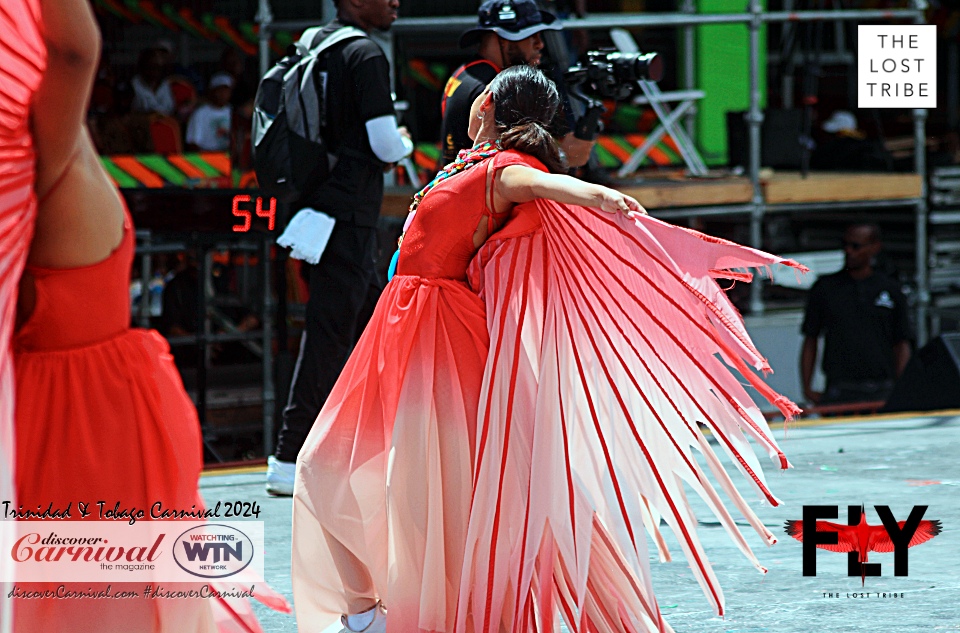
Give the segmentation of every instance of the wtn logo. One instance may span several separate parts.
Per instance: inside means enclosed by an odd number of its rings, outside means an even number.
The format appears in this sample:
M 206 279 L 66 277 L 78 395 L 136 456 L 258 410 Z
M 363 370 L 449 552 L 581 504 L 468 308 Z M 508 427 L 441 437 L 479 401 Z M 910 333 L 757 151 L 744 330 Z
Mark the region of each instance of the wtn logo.
M 803 576 L 816 576 L 816 548 L 848 554 L 848 576 L 860 575 L 864 585 L 866 576 L 881 576 L 881 564 L 868 562 L 868 553 L 872 551 L 880 553 L 894 552 L 894 576 L 908 576 L 908 549 L 933 538 L 941 532 L 941 523 L 937 520 L 921 520 L 928 506 L 914 506 L 907 520 L 897 522 L 888 506 L 874 506 L 883 525 L 870 525 L 866 523 L 865 513 L 862 506 L 848 506 L 848 525 L 817 520 L 821 518 L 838 518 L 838 506 L 803 506 L 803 520 L 786 521 L 784 529 L 787 533 L 803 543 Z
M 225 561 L 230 561 L 231 557 L 239 561 L 243 559 L 243 541 L 236 542 L 234 548 L 227 542 L 202 543 L 190 542 L 182 541 L 188 562 L 195 562 L 199 557 L 199 561 L 208 562 L 208 553 L 213 552 L 213 560 L 209 562 L 218 563 L 222 560 Z
M 173 549 L 174 560 L 182 569 L 192 575 L 207 578 L 222 578 L 237 574 L 253 562 L 255 550 L 254 542 L 243 532 L 236 528 L 223 524 L 202 524 L 187 530 L 177 538 L 177 544 Z

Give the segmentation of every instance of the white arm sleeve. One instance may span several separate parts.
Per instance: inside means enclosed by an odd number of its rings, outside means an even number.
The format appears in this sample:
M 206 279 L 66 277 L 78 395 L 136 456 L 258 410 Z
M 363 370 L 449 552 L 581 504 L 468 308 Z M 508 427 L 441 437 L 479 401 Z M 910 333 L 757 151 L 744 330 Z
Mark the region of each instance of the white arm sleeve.
M 373 153 L 381 160 L 387 163 L 394 163 L 407 156 L 413 151 L 413 144 L 409 139 L 401 135 L 398 129 L 395 115 L 385 115 L 366 121 L 365 125 Z

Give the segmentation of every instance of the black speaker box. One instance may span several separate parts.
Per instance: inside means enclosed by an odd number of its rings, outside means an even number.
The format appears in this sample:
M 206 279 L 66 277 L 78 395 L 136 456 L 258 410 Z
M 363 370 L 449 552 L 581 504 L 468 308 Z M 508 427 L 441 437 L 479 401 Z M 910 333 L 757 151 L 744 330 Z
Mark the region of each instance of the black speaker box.
M 960 333 L 948 333 L 935 338 L 913 355 L 896 384 L 882 412 L 919 411 L 929 411 L 960 408 Z
M 803 121 L 803 111 L 798 109 L 783 110 L 778 108 L 764 111 L 764 120 L 761 126 L 761 166 L 783 169 L 797 169 L 801 168 L 802 152 L 801 138 Z M 749 162 L 749 130 L 744 117 L 747 112 L 737 111 L 726 112 L 728 155 L 728 165 L 747 167 Z

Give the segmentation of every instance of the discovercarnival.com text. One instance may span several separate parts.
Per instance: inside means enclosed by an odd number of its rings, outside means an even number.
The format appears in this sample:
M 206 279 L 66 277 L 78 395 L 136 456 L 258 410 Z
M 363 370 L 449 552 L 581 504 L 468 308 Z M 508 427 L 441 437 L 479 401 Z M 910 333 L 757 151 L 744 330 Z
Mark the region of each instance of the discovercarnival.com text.
M 53 589 L 25 589 L 15 585 L 7 594 L 7 598 L 26 599 L 127 599 L 131 598 L 178 599 L 237 598 L 248 598 L 253 597 L 255 585 L 251 585 L 248 589 L 217 590 L 206 583 L 198 588 L 185 589 L 181 588 L 174 589 L 158 585 L 146 584 L 142 592 L 135 589 L 127 589 L 114 591 L 112 585 L 99 589 L 77 587 L 77 583 L 72 583 L 70 587 L 62 584 Z

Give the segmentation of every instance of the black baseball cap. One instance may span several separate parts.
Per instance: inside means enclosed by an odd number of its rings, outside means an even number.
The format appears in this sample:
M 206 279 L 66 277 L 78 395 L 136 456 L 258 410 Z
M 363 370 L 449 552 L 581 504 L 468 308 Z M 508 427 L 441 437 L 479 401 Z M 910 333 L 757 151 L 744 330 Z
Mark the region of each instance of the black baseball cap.
M 485 0 L 478 9 L 479 25 L 462 33 L 460 40 L 460 47 L 465 48 L 478 43 L 483 32 L 491 31 L 508 41 L 519 41 L 545 30 L 562 30 L 562 25 L 556 16 L 549 12 L 540 9 L 534 0 Z

